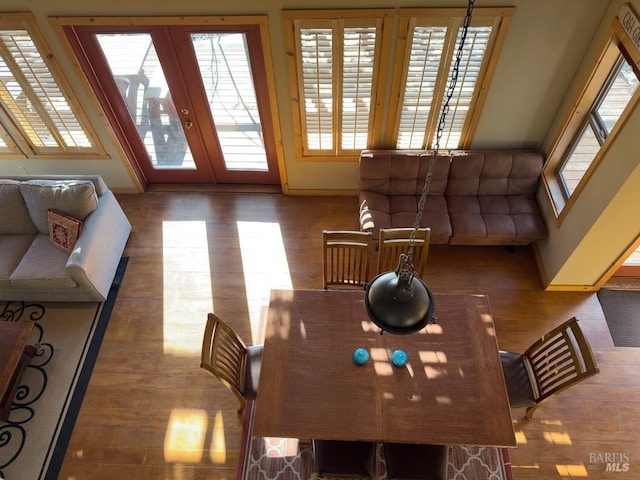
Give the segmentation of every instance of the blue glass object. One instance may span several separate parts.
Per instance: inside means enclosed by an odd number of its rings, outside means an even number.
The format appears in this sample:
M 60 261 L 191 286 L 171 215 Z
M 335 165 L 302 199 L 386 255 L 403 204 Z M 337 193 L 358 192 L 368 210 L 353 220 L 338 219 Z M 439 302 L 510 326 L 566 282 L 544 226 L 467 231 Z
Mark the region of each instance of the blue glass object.
M 365 365 L 369 358 L 369 354 L 367 350 L 363 348 L 358 348 L 354 351 L 353 355 L 353 359 L 354 361 L 357 365 Z
M 392 354 L 392 360 L 393 364 L 397 367 L 402 367 L 406 365 L 408 358 L 406 353 L 402 350 L 395 350 Z

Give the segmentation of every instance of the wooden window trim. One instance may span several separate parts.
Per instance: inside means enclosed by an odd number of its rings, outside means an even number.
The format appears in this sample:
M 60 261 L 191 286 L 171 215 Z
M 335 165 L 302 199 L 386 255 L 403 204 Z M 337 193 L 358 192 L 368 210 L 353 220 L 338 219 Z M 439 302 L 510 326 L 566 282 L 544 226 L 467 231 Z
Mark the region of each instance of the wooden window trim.
M 395 9 L 349 9 L 345 10 L 283 10 L 283 17 L 292 109 L 296 156 L 299 161 L 326 162 L 354 162 L 358 160 L 360 150 L 343 150 L 336 139 L 339 139 L 339 135 L 334 136 L 333 153 L 328 155 L 325 151 L 308 151 L 305 147 L 305 124 L 303 120 L 302 95 L 302 85 L 298 82 L 301 66 L 297 60 L 298 44 L 297 28 L 299 24 L 323 23 L 337 21 L 348 26 L 354 26 L 358 20 L 377 25 L 376 46 L 370 108 L 369 142 L 375 142 L 375 138 L 379 137 L 384 130 L 383 118 L 387 79 L 389 69 L 393 27 L 392 22 L 395 13 Z M 334 102 L 333 110 L 334 130 L 340 123 L 340 107 Z M 334 65 L 335 78 L 339 78 L 342 73 L 337 71 L 341 65 Z
M 552 212 L 556 226 L 560 226 L 566 217 L 593 175 L 612 144 L 640 100 L 640 87 L 636 92 L 621 115 L 607 138 L 571 195 L 567 194 L 559 174 L 559 170 L 565 159 L 567 151 L 574 143 L 600 92 L 621 53 L 637 73 L 640 66 L 640 55 L 632 44 L 616 16 L 600 49 L 600 55 L 594 63 L 590 72 L 551 145 L 542 173 L 543 191 Z
M 386 139 L 385 143 L 381 148 L 396 148 L 402 107 L 402 95 L 407 76 L 407 68 L 411 46 L 413 28 L 417 25 L 424 26 L 446 25 L 448 39 L 442 59 L 448 62 L 442 70 L 448 72 L 451 61 L 455 52 L 453 52 L 458 29 L 462 25 L 466 12 L 466 8 L 400 8 L 399 13 L 399 38 L 396 48 L 396 59 L 402 59 L 402 69 L 395 69 L 391 88 L 391 92 L 399 92 L 394 104 L 390 109 L 393 113 L 392 121 L 388 122 L 388 128 L 384 135 Z M 474 9 L 471 26 L 492 26 L 492 32 L 486 48 L 486 58 L 477 77 L 477 82 L 471 101 L 457 149 L 469 148 L 474 137 L 500 55 L 506 36 L 511 18 L 515 12 L 515 7 L 483 7 Z M 434 105 L 441 105 L 447 86 L 447 77 L 440 76 L 437 83 Z M 428 122 L 425 138 L 430 139 L 434 137 L 439 115 L 433 114 Z

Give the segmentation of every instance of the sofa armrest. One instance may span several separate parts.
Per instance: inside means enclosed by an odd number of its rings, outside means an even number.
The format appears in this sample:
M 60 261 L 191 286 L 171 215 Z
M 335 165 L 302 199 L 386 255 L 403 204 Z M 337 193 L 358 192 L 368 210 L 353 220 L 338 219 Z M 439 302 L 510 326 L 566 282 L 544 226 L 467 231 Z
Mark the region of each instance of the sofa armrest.
M 110 189 L 100 197 L 97 209 L 85 219 L 82 230 L 66 264 L 67 273 L 73 278 L 88 295 L 98 301 L 104 301 L 107 296 L 131 230 L 131 225 Z

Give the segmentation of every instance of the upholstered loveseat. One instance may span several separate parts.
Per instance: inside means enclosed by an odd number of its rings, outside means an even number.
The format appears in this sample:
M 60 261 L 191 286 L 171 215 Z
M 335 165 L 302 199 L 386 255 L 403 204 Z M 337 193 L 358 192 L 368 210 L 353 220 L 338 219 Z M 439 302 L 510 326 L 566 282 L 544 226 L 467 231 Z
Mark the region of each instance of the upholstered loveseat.
M 546 237 L 546 228 L 535 197 L 543 162 L 542 154 L 522 151 L 446 151 L 438 154 L 420 226 L 431 228 L 431 243 L 470 245 L 515 245 L 528 244 Z M 364 231 L 372 231 L 376 239 L 379 228 L 414 227 L 419 200 L 433 153 L 425 150 L 365 150 L 360 155 L 359 178 L 360 227 Z
M 63 301 L 67 302 L 102 301 L 106 299 L 118 265 L 131 230 L 131 226 L 115 197 L 100 176 L 0 176 L 0 300 L 27 301 Z M 79 234 L 66 236 L 68 230 L 57 227 L 67 226 L 67 222 L 79 227 Z

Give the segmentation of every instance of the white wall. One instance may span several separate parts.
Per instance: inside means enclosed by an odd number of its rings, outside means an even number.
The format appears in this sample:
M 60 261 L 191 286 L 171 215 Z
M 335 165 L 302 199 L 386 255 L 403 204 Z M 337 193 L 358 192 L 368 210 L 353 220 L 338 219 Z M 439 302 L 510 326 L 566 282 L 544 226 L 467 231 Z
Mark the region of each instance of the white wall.
M 476 0 L 476 7 L 514 5 L 516 9 L 473 144 L 473 148 L 538 148 L 562 101 L 604 12 L 609 2 L 603 0 Z M 48 16 L 240 15 L 245 14 L 267 14 L 269 18 L 277 100 L 283 139 L 284 162 L 290 190 L 299 193 L 305 190 L 355 190 L 357 186 L 357 163 L 334 163 L 298 162 L 295 156 L 290 98 L 281 14 L 282 8 L 364 8 L 360 0 L 245 0 L 238 2 L 223 0 L 191 0 L 187 2 L 164 0 L 111 0 L 103 2 L 80 0 L 0 0 L 0 11 L 30 11 L 34 13 L 63 66 L 69 68 L 71 64 L 47 20 Z M 87 99 L 90 94 L 82 91 L 78 79 L 71 76 L 70 80 L 85 106 L 90 107 L 88 113 L 114 159 L 86 162 L 0 161 L 0 171 L 21 172 L 24 167 L 32 173 L 54 173 L 89 172 L 101 174 L 113 188 L 132 188 L 129 174 L 101 125 L 100 113 Z M 417 1 L 413 0 L 368 0 L 366 8 L 466 6 L 466 0 Z
M 472 148 L 547 148 L 593 63 L 600 42 L 622 2 L 617 0 L 476 0 L 476 7 L 512 5 L 516 8 Z M 635 143 L 640 127 L 640 110 L 634 114 L 562 225 L 556 228 L 547 209 L 549 238 L 540 244 L 541 267 L 553 288 L 593 285 L 640 232 L 639 200 L 640 184 L 639 157 Z M 268 14 L 285 165 L 290 190 L 296 193 L 335 190 L 355 190 L 357 186 L 357 164 L 298 162 L 294 153 L 292 121 L 281 14 L 282 8 L 364 8 L 360 0 L 245 0 L 238 2 L 223 0 L 191 0 L 187 2 L 168 0 L 112 0 L 101 2 L 81 0 L 0 0 L 0 12 L 27 11 L 34 13 L 60 62 L 70 72 L 71 62 L 48 21 L 47 16 L 93 16 L 221 15 Z M 113 159 L 107 160 L 69 161 L 0 161 L 0 172 L 21 173 L 26 169 L 31 173 L 100 173 L 112 188 L 123 190 L 134 189 L 129 172 L 118 155 L 118 151 L 109 141 L 100 112 L 91 101 L 91 93 L 80 90 L 82 83 L 71 74 L 69 78 Z M 368 0 L 366 8 L 466 6 L 466 0 Z M 631 0 L 634 9 L 640 12 L 640 0 Z
M 636 108 L 608 151 L 595 172 L 560 226 L 556 227 L 551 221 L 547 222 L 550 237 L 538 244 L 546 275 L 552 287 L 558 289 L 565 287 L 583 286 L 588 287 L 596 284 L 640 234 L 640 153 L 637 145 L 640 128 L 640 109 Z M 572 89 L 553 123 L 554 127 L 565 118 L 579 86 L 583 84 L 585 76 L 593 65 L 603 40 L 621 3 L 631 3 L 636 12 L 640 11 L 640 0 L 629 2 L 613 1 L 603 18 L 588 54 L 580 68 Z M 552 127 L 547 140 L 551 141 L 555 131 Z M 545 208 L 546 217 L 551 218 L 549 208 Z M 548 207 L 544 199 L 541 204 Z

